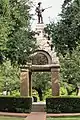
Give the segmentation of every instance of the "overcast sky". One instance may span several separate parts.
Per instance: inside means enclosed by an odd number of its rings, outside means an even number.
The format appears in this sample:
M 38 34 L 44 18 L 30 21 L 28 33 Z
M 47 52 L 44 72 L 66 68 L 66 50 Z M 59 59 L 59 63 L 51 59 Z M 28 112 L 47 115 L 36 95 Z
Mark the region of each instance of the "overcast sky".
M 43 14 L 43 19 L 45 24 L 50 23 L 48 22 L 52 20 L 56 21 L 58 19 L 58 15 L 61 11 L 61 5 L 63 4 L 64 0 L 33 0 L 34 5 L 35 5 L 36 7 L 38 2 L 42 2 L 42 8 L 46 8 L 47 7 L 52 6 L 52 8 L 48 9 L 45 10 Z M 37 21 L 37 16 L 35 15 L 34 18 L 36 20 L 32 21 L 32 26 L 34 27 L 36 25 Z M 35 6 L 33 10 L 32 8 L 32 13 L 35 14 L 35 12 Z

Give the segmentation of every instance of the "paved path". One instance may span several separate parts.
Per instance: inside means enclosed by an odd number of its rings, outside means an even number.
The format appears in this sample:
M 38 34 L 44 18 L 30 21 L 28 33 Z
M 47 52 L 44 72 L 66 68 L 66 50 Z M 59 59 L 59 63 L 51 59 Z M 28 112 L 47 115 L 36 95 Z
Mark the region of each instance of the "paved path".
M 46 113 L 44 112 L 32 112 L 30 115 L 25 118 L 25 120 L 46 120 Z

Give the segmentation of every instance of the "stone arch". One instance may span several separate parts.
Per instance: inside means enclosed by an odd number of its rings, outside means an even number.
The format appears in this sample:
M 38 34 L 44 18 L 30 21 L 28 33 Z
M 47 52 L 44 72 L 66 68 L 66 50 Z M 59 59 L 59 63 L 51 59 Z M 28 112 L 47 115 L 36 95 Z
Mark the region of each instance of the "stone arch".
M 40 54 L 41 56 L 42 54 L 42 58 L 39 59 L 44 59 L 43 58 L 44 56 L 45 63 L 42 64 L 51 64 L 52 63 L 52 59 L 49 53 L 43 50 L 36 50 L 33 55 L 33 62 L 35 58 L 37 61 L 36 57 L 38 56 L 38 59 Z M 31 63 L 34 64 L 34 63 L 35 62 Z M 41 60 L 41 62 L 42 62 L 42 61 Z

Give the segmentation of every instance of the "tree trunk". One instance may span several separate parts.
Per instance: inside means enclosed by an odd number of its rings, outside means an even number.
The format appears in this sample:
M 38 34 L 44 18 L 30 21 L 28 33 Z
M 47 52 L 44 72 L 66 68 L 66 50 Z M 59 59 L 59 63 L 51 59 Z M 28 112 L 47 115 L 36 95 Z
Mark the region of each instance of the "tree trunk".
M 37 91 L 38 91 L 40 101 L 44 100 L 43 99 L 42 95 L 42 91 L 40 87 Z
M 38 93 L 40 101 L 44 100 L 43 99 L 42 92 L 41 88 L 34 88 Z

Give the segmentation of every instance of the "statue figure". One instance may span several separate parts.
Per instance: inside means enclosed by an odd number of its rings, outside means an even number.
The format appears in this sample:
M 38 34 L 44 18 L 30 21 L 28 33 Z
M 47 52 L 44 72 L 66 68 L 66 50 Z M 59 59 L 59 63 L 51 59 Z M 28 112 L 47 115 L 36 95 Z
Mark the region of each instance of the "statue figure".
M 37 14 L 38 18 L 38 23 L 40 23 L 38 24 L 43 23 L 43 21 L 42 12 L 46 9 L 41 9 L 41 4 L 43 3 L 39 2 L 37 8 L 36 6 L 36 10 L 35 10 Z

